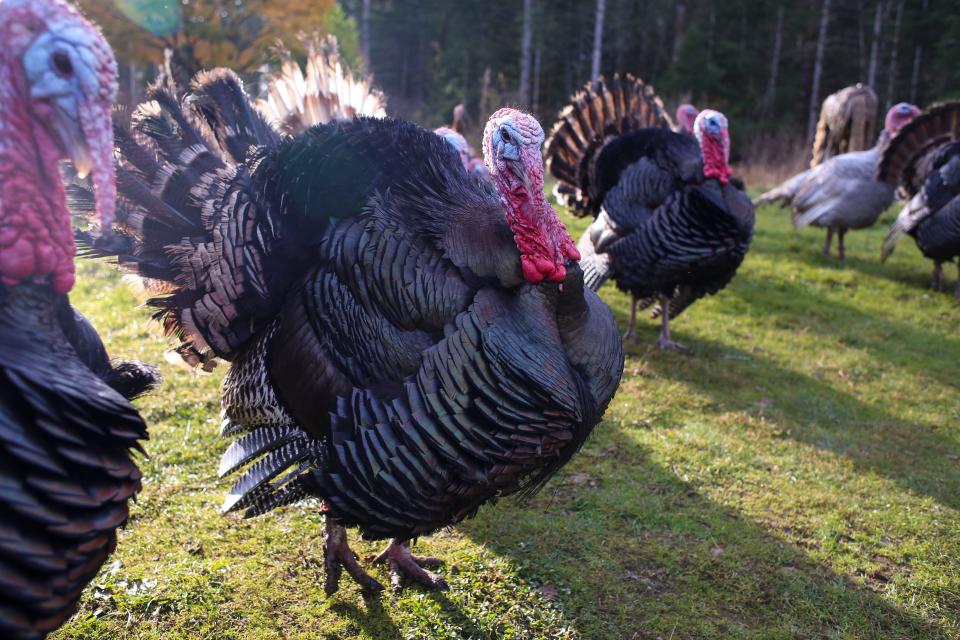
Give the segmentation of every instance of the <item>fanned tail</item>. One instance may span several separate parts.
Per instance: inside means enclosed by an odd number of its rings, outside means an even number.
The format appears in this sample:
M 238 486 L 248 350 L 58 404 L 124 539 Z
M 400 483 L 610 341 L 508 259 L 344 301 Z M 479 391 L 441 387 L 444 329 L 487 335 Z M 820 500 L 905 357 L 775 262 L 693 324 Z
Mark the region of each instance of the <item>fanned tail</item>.
M 151 88 L 147 101 L 135 110 L 128 125 L 117 123 L 115 138 L 120 157 L 117 174 L 119 199 L 114 233 L 80 234 L 79 242 L 86 256 L 111 258 L 137 277 L 166 332 L 180 337 L 179 354 L 191 365 L 207 365 L 216 357 L 231 358 L 255 332 L 274 305 L 263 260 L 275 238 L 273 212 L 257 201 L 244 162 L 256 161 L 255 152 L 278 142 L 278 135 L 255 110 L 236 75 L 223 69 L 197 74 L 189 96 L 182 96 L 169 80 Z M 92 192 L 76 184 L 68 192 L 75 213 L 92 213 Z
M 277 50 L 282 62 L 279 71 L 267 77 L 267 87 L 264 97 L 257 101 L 257 107 L 264 117 L 283 133 L 295 135 L 317 124 L 323 124 L 336 120 L 348 120 L 359 116 L 386 117 L 386 100 L 382 92 L 372 86 L 370 79 L 353 74 L 340 59 L 337 41 L 332 35 L 324 39 L 304 38 L 303 43 L 307 50 L 307 61 L 305 70 L 294 60 L 288 50 L 278 44 Z
M 595 215 L 601 205 L 591 193 L 592 165 L 600 150 L 611 137 L 642 128 L 672 128 L 672 124 L 661 102 L 651 87 L 632 75 L 615 76 L 609 81 L 602 78 L 590 83 L 573 97 L 571 103 L 561 111 L 546 143 L 545 152 L 547 169 L 558 181 L 555 194 L 559 201 L 572 209 L 576 215 Z
M 952 101 L 933 105 L 900 129 L 884 150 L 878 168 L 878 179 L 892 186 L 901 186 L 911 198 L 920 191 L 924 179 L 930 168 L 926 162 L 930 157 L 930 152 L 947 143 L 960 138 L 960 101 Z

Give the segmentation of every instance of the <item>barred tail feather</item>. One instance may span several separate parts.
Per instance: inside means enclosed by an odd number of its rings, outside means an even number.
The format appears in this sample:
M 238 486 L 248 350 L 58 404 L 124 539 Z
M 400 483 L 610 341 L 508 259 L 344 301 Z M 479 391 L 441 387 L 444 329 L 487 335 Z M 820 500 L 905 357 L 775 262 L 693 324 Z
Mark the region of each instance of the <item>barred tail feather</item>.
M 602 79 L 590 83 L 572 98 L 572 102 L 562 110 L 546 144 L 545 151 L 547 169 L 558 181 L 555 192 L 559 200 L 579 215 L 595 215 L 601 205 L 590 198 L 590 166 L 609 137 L 644 128 L 672 128 L 672 122 L 651 87 L 632 75 L 614 76 L 610 81 Z
M 921 189 L 928 167 L 921 166 L 928 153 L 946 143 L 960 138 L 960 101 L 951 101 L 938 104 L 926 110 L 900 129 L 884 150 L 878 168 L 878 179 L 892 186 L 902 186 L 910 197 L 914 195 Z
M 323 124 L 336 120 L 346 120 L 361 116 L 386 117 L 386 101 L 383 93 L 373 87 L 369 79 L 353 74 L 340 59 L 336 37 L 329 36 L 322 40 L 303 38 L 303 43 L 307 51 L 307 62 L 305 70 L 293 59 L 291 53 L 280 45 L 276 47 L 281 59 L 281 69 L 268 77 L 265 96 L 256 103 L 257 108 L 278 131 L 291 135 L 296 135 L 317 124 Z

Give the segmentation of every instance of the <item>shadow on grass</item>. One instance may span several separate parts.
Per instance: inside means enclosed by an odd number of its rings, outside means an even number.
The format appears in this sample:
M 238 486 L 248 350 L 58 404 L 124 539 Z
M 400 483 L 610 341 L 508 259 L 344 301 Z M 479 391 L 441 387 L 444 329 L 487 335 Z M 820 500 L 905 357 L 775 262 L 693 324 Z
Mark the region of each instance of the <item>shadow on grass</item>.
M 877 359 L 914 372 L 918 375 L 937 379 L 941 383 L 960 389 L 960 381 L 955 379 L 955 360 L 948 355 L 960 353 L 960 341 L 918 326 L 888 319 L 876 314 L 865 313 L 856 306 L 839 300 L 835 296 L 826 301 L 823 295 L 799 284 L 778 278 L 769 280 L 746 274 L 739 274 L 738 286 L 730 288 L 729 294 L 736 296 L 748 305 L 755 308 L 757 314 L 775 318 L 778 326 L 799 328 L 806 327 L 822 335 L 825 340 L 835 339 L 847 346 L 866 351 Z
M 728 410 L 758 413 L 782 426 L 787 437 L 847 457 L 858 467 L 889 479 L 912 492 L 929 496 L 948 507 L 960 510 L 960 478 L 956 473 L 956 460 L 960 455 L 960 444 L 943 433 L 946 424 L 919 424 L 903 420 L 836 388 L 826 381 L 786 369 L 761 354 L 746 352 L 724 343 L 690 337 L 678 331 L 677 336 L 693 350 L 689 356 L 661 353 L 651 349 L 646 359 L 648 366 L 660 376 L 695 387 Z M 957 346 L 946 347 L 941 337 L 928 332 L 918 333 L 941 340 L 939 350 L 929 346 L 929 357 L 948 358 L 949 353 L 956 353 Z M 897 363 L 896 348 L 894 344 L 879 355 Z M 625 314 L 615 312 L 621 325 L 626 321 Z M 628 353 L 636 354 L 636 347 L 628 347 Z M 912 331 L 898 325 L 897 331 Z M 804 295 L 800 291 L 783 295 Z
M 644 451 L 623 430 L 604 424 L 610 431 L 592 440 L 574 467 L 584 470 L 559 476 L 527 504 L 483 511 L 478 518 L 459 527 L 471 537 L 521 566 L 521 575 L 557 597 L 558 606 L 575 624 L 583 638 L 697 638 L 708 637 L 813 638 L 841 637 L 946 638 L 949 632 L 884 601 L 879 595 L 814 562 L 803 550 L 776 537 L 771 530 L 707 498 L 668 469 L 652 463 Z
M 880 262 L 881 238 L 877 238 L 875 250 L 866 257 L 850 252 L 851 245 L 859 244 L 861 239 L 856 231 L 847 236 L 848 253 L 845 264 L 841 264 L 836 256 L 836 240 L 832 248 L 831 257 L 827 258 L 821 254 L 823 236 L 806 229 L 802 230 L 777 230 L 766 228 L 758 231 L 757 237 L 751 247 L 750 253 L 769 255 L 780 260 L 786 253 L 793 260 L 814 268 L 831 268 L 837 271 L 854 271 L 898 283 L 910 285 L 922 291 L 930 291 L 932 263 L 924 258 L 926 267 L 920 268 L 915 264 L 896 261 Z M 912 239 L 903 239 L 897 248 L 897 252 L 917 252 Z M 946 271 L 948 284 L 954 274 Z

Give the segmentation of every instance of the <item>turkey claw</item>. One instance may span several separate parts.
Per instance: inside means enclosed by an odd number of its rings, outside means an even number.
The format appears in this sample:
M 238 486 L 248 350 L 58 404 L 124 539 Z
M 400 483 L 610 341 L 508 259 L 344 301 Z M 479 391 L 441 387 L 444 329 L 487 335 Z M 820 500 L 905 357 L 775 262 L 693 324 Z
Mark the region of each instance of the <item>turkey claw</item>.
M 668 351 L 680 351 L 682 352 L 689 351 L 688 347 L 682 344 L 666 338 L 660 337 L 658 340 L 658 345 L 661 350 Z
M 383 585 L 367 573 L 359 563 L 357 554 L 352 551 L 347 542 L 346 531 L 342 526 L 328 524 L 324 544 L 324 556 L 325 578 L 324 589 L 327 596 L 331 596 L 338 591 L 340 578 L 344 569 L 360 586 L 365 593 L 372 594 L 378 594 L 384 590 Z
M 425 568 L 436 568 L 442 565 L 442 561 L 435 557 L 417 556 L 411 553 L 408 542 L 400 542 L 393 540 L 384 551 L 374 558 L 373 562 L 377 564 L 387 562 L 391 577 L 391 587 L 395 590 L 403 589 L 404 583 L 411 580 L 430 590 L 445 590 L 449 588 L 445 580 L 440 576 Z

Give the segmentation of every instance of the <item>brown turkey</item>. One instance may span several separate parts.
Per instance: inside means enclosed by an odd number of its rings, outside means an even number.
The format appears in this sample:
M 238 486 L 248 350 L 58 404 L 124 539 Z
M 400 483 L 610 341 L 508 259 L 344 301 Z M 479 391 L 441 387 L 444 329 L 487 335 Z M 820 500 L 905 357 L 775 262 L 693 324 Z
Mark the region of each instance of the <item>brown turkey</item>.
M 537 489 L 577 451 L 599 420 L 618 385 L 623 365 L 622 345 L 610 311 L 583 283 L 575 245 L 543 194 L 542 127 L 529 115 L 507 108 L 491 116 L 484 134 L 484 153 L 496 186 L 469 177 L 451 146 L 439 136 L 407 122 L 365 117 L 313 127 L 295 136 L 281 136 L 254 110 L 237 77 L 222 69 L 197 77 L 192 94 L 182 101 L 162 89 L 134 114 L 131 130 L 118 133 L 120 206 L 116 226 L 129 240 L 129 248 L 93 247 L 137 274 L 168 283 L 175 291 L 151 301 L 168 330 L 181 338 L 180 352 L 194 363 L 220 357 L 232 363 L 223 386 L 223 435 L 236 438 L 221 460 L 221 475 L 244 469 L 223 507 L 254 516 L 313 495 L 321 498 L 327 521 L 327 592 L 335 592 L 342 567 L 369 591 L 381 588 L 361 567 L 346 542 L 344 526 L 357 525 L 367 538 L 394 538 L 384 554 L 397 585 L 404 575 L 434 588 L 444 583 L 409 552 L 408 540 L 462 520 L 496 497 Z

